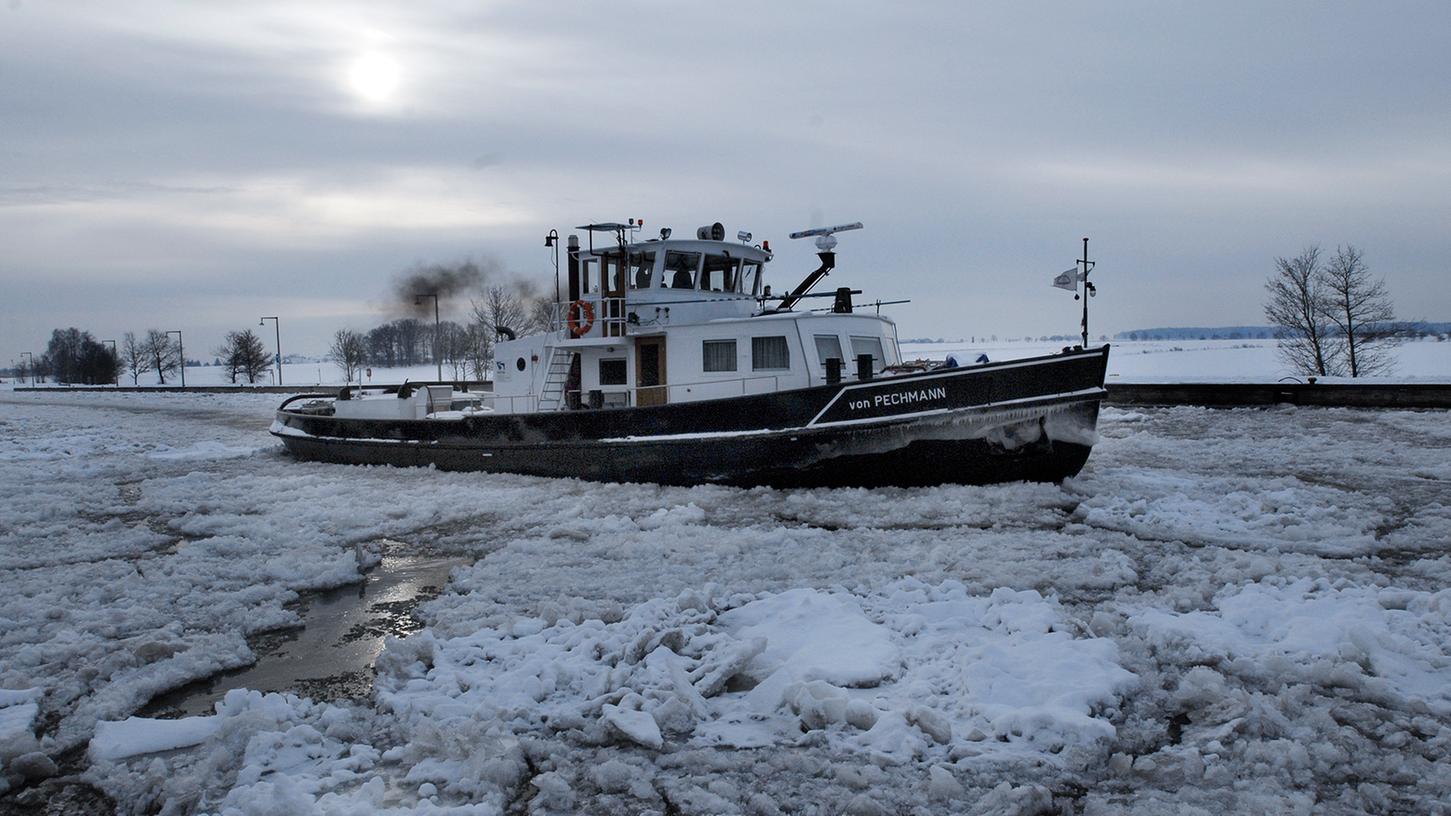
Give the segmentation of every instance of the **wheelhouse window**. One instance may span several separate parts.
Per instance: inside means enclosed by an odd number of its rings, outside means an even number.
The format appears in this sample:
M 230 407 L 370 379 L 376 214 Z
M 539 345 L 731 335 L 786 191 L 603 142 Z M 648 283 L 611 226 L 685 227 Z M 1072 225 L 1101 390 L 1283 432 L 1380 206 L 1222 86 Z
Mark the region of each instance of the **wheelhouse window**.
M 873 355 L 873 371 L 882 371 L 885 359 L 880 338 L 874 337 L 853 336 L 851 340 L 853 357 L 865 354 Z
M 595 268 L 597 261 L 594 259 L 582 259 L 580 267 L 580 293 L 585 294 L 599 291 L 592 284 L 592 280 L 597 280 L 596 275 Z
M 703 372 L 737 372 L 737 342 L 733 340 L 709 340 L 703 341 L 702 353 L 703 361 Z
M 623 296 L 626 288 L 625 270 L 621 264 L 619 252 L 611 256 L 602 257 L 601 276 L 601 283 L 607 296 Z
M 814 335 L 815 344 L 819 363 L 824 367 L 827 359 L 834 358 L 845 363 L 839 339 L 836 335 Z
M 630 275 L 630 285 L 636 289 L 647 289 L 652 286 L 656 254 L 652 252 L 635 252 L 631 254 Z
M 758 290 L 760 278 L 761 266 L 760 262 L 747 260 L 743 265 L 743 270 L 740 277 L 741 287 L 737 290 L 754 296 L 759 296 Z
M 600 386 L 613 385 L 625 385 L 627 374 L 626 360 L 622 358 L 608 358 L 599 360 L 599 382 Z
M 666 252 L 664 267 L 662 274 L 662 285 L 667 288 L 678 289 L 695 289 L 695 275 L 700 263 L 701 253 L 671 250 Z
M 720 292 L 731 292 L 736 291 L 737 280 L 739 276 L 740 260 L 726 255 L 706 255 L 700 278 L 699 289 Z
M 754 371 L 786 370 L 790 368 L 790 361 L 789 348 L 786 337 L 782 336 L 752 337 L 752 366 Z

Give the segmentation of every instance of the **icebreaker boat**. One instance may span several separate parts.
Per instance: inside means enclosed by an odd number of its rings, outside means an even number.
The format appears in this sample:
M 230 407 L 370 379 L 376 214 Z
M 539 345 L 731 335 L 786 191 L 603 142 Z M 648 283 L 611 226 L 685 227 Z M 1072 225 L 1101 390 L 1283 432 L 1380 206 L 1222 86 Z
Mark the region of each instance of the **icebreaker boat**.
M 661 237 L 637 242 L 633 223 L 597 223 L 579 227 L 588 241 L 571 234 L 567 242 L 567 297 L 557 298 L 547 330 L 521 337 L 503 325 L 495 349 L 492 391 L 450 383 L 416 383 L 385 389 L 346 388 L 336 394 L 294 396 L 279 407 L 271 430 L 297 458 L 338 463 L 420 466 L 610 481 L 684 484 L 870 486 L 1060 480 L 1078 473 L 1090 454 L 1103 388 L 1109 347 L 1073 347 L 1052 355 L 964 366 L 903 361 L 894 322 L 876 304 L 854 302 L 860 290 L 811 291 L 835 266 L 835 233 L 861 227 L 856 223 L 791 234 L 816 238 L 820 266 L 786 294 L 774 294 L 764 280 L 772 250 L 743 232 L 729 242 L 720 223 L 700 228 L 692 240 Z

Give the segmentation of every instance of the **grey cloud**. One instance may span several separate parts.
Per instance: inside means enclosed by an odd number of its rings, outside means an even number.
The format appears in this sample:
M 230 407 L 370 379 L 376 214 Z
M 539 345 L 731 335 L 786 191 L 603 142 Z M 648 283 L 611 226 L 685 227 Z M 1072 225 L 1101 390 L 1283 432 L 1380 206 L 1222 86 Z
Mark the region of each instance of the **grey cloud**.
M 1157 323 L 1254 323 L 1269 259 L 1311 242 L 1361 244 L 1409 316 L 1451 318 L 1451 288 L 1444 285 L 1451 101 L 1443 44 L 1451 9 L 1441 2 L 1355 7 L 1306 3 L 981 5 L 938 3 L 844 7 L 839 4 L 631 5 L 543 12 L 536 4 L 393 6 L 136 2 L 23 6 L 0 13 L 1 247 L 0 348 L 25 346 L 63 322 L 113 333 L 176 317 L 201 336 L 224 303 L 246 311 L 259 298 L 340 306 L 291 346 L 321 351 L 330 320 L 362 327 L 379 316 L 357 304 L 386 301 L 392 276 L 414 264 L 494 254 L 515 274 L 550 275 L 539 237 L 550 228 L 631 215 L 680 229 L 719 219 L 773 240 L 780 284 L 812 267 L 811 248 L 783 235 L 813 222 L 862 219 L 869 229 L 843 240 L 839 273 L 874 296 L 915 298 L 896 313 L 907 335 L 1072 332 L 1075 310 L 1046 285 L 1088 235 L 1101 262 L 1096 322 L 1106 331 Z M 349 97 L 340 74 L 348 58 L 370 47 L 395 55 L 402 72 L 398 105 L 373 112 Z M 76 285 L 61 315 L 37 279 Z

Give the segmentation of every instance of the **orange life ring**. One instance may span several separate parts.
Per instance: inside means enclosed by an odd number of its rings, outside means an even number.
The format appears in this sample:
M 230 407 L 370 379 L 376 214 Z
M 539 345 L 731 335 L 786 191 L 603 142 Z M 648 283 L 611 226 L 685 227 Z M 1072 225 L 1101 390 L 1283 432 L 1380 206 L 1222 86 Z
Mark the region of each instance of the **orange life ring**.
M 582 337 L 587 334 L 592 327 L 595 315 L 592 304 L 583 300 L 574 300 L 567 309 L 567 322 L 572 336 L 576 338 Z

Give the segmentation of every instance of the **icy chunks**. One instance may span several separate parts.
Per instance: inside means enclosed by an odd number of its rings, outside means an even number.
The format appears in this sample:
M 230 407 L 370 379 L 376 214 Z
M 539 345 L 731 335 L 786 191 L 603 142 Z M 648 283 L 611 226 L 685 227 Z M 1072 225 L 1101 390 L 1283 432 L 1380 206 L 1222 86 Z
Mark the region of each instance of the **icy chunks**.
M 23 689 L 0 689 L 0 793 L 34 774 L 28 767 L 34 765 L 34 754 L 41 745 L 34 735 L 35 722 L 39 714 L 39 702 L 43 696 L 43 689 L 39 688 Z
M 658 749 L 662 747 L 663 741 L 660 728 L 655 719 L 649 712 L 606 703 L 603 707 L 602 719 L 625 738 L 647 748 Z
M 1168 475 L 1157 469 L 1125 467 L 1116 469 L 1108 478 L 1116 489 L 1098 491 L 1078 507 L 1075 518 L 1097 529 L 1120 530 L 1142 538 L 1343 556 L 1374 551 L 1378 547 L 1374 531 L 1385 522 L 1383 502 L 1374 497 L 1330 486 L 1307 483 L 1290 476 L 1275 478 L 1231 476 L 1210 478 Z
M 221 723 L 218 716 L 205 716 L 176 719 L 158 719 L 131 717 L 119 722 L 99 722 L 89 746 L 90 756 L 96 759 L 115 761 L 143 754 L 174 750 L 199 744 L 214 734 Z
M 867 619 L 856 600 L 846 595 L 799 588 L 766 597 L 721 614 L 720 623 L 726 631 L 743 640 L 762 638 L 768 645 L 751 663 L 750 673 L 760 680 L 783 668 L 799 680 L 823 680 L 837 685 L 857 687 L 874 686 L 896 673 L 901 665 L 896 643 L 886 628 Z
M 751 637 L 731 644 L 724 648 L 711 650 L 693 674 L 695 686 L 703 697 L 711 697 L 720 692 L 731 679 L 742 673 L 751 662 L 766 649 L 770 642 L 768 637 Z
M 389 785 L 376 774 L 381 755 L 366 741 L 372 728 L 357 710 L 317 704 L 292 696 L 233 690 L 218 704 L 216 715 L 170 720 L 131 719 L 114 723 L 102 723 L 91 745 L 92 777 L 114 800 L 132 803 L 165 803 L 168 809 L 186 813 L 196 809 L 214 812 L 367 812 L 381 804 Z
M 1157 649 L 1193 662 L 1210 662 L 1231 673 L 1272 674 L 1281 682 L 1293 681 L 1355 688 L 1376 697 L 1388 696 L 1424 707 L 1442 717 L 1451 713 L 1451 592 L 1384 591 L 1374 587 L 1334 586 L 1322 579 L 1303 578 L 1291 581 L 1265 581 L 1227 590 L 1215 599 L 1216 610 L 1176 613 L 1150 609 L 1134 614 L 1128 621 Z M 1222 695 L 1213 690 L 1198 696 L 1221 701 Z M 1187 678 L 1191 684 L 1204 681 L 1201 676 Z
M 1132 676 L 1117 665 L 1111 641 L 1073 636 L 1058 605 L 1033 591 L 1000 590 L 987 597 L 970 595 L 962 584 L 929 585 L 908 578 L 877 594 L 860 596 L 802 588 L 758 595 L 742 603 L 689 595 L 639 604 L 614 623 L 561 620 L 538 631 L 508 625 L 440 641 L 427 633 L 392 643 L 378 663 L 379 703 L 404 718 L 406 730 L 427 735 L 466 727 L 513 735 L 556 735 L 588 744 L 622 742 L 648 749 L 717 745 L 758 746 L 793 744 L 806 732 L 818 734 L 836 752 L 859 753 L 890 764 L 975 743 L 976 750 L 1063 756 L 1067 747 L 1100 753 L 1115 729 L 1099 714 L 1135 685 Z M 429 736 L 434 756 L 449 756 L 451 749 Z

